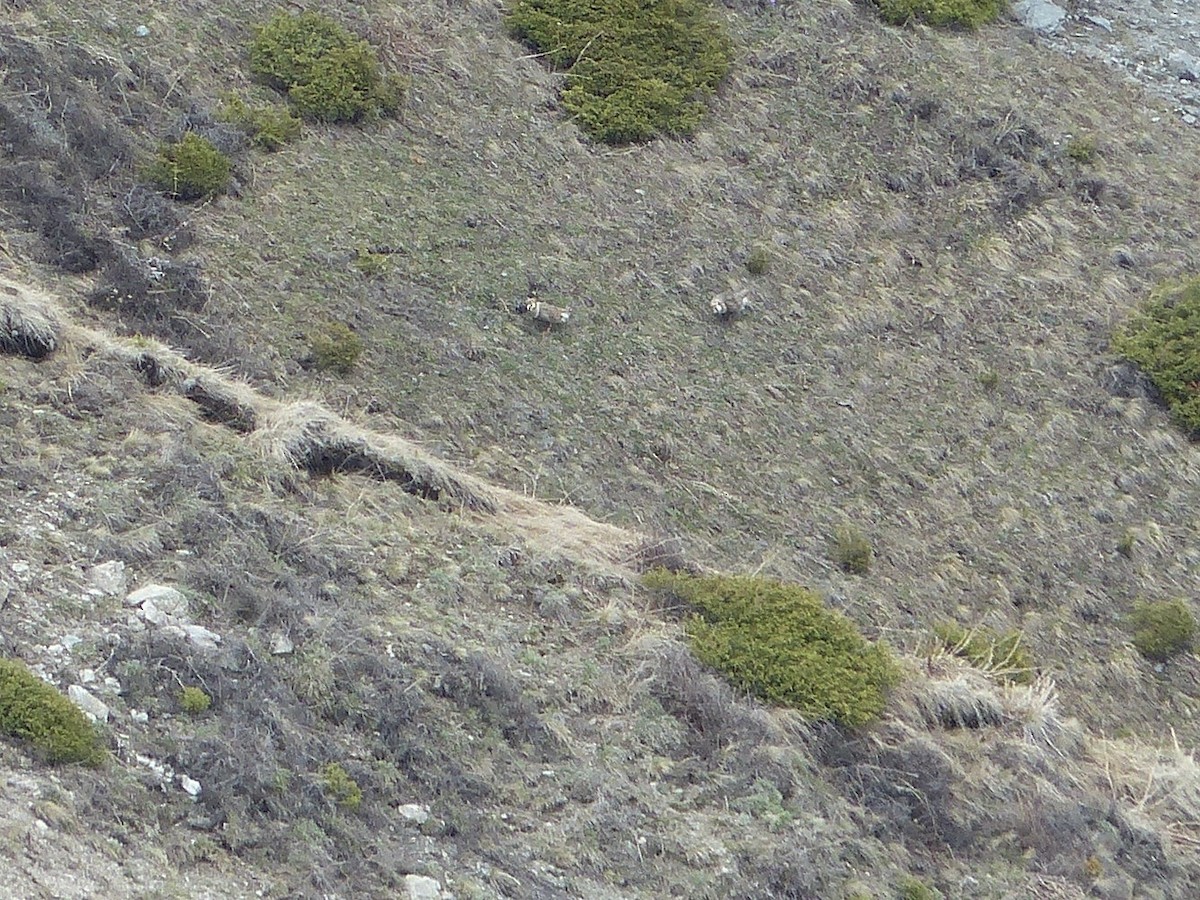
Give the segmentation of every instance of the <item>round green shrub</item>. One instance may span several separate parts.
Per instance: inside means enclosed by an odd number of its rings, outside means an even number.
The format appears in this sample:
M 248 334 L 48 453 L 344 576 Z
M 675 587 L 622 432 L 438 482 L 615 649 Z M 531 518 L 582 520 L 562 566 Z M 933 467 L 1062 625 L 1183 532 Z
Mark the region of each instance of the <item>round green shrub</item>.
M 324 767 L 321 774 L 326 790 L 338 804 L 352 811 L 356 810 L 361 806 L 363 799 L 363 793 L 359 785 L 340 763 L 330 763 Z
M 51 763 L 79 762 L 94 765 L 102 762 L 104 755 L 99 734 L 83 712 L 61 693 L 35 675 L 20 661 L 0 658 L 0 733 L 27 742 L 40 757 Z
M 705 102 L 728 72 L 731 60 L 728 39 L 703 0 L 664 0 L 650 4 L 636 0 L 516 0 L 506 18 L 510 33 L 542 54 L 542 60 L 556 70 L 568 72 L 568 85 L 563 94 L 563 104 L 585 132 L 605 143 L 620 144 L 647 140 L 659 134 L 689 135 L 699 125 L 705 110 Z
M 896 667 L 885 649 L 867 641 L 843 615 L 826 607 L 817 596 L 803 587 L 766 578 L 739 576 L 699 576 L 655 570 L 644 577 L 647 587 L 670 593 L 695 610 L 687 625 L 691 646 L 698 659 L 723 673 L 734 685 L 768 701 L 797 708 L 811 719 L 834 721 L 849 727 L 862 726 L 877 717 L 885 706 L 885 690 L 897 679 Z
M 1141 654 L 1152 661 L 1162 662 L 1189 649 L 1192 645 L 1196 629 L 1196 621 L 1187 604 L 1181 600 L 1172 601 L 1138 602 L 1128 620 L 1134 645 Z
M 1200 439 L 1200 277 L 1177 284 L 1161 285 L 1151 296 L 1146 304 L 1113 336 L 1113 346 L 1116 351 L 1139 366 L 1147 375 L 1167 406 L 1175 422 L 1194 440 Z
M 915 18 L 938 26 L 955 26 L 973 29 L 997 20 L 1007 7 L 1007 0 L 874 0 L 882 18 L 892 24 L 903 24 Z
M 246 132 L 254 146 L 270 151 L 274 151 L 299 138 L 302 128 L 302 121 L 288 109 L 271 106 L 251 107 L 240 97 L 231 93 L 225 99 L 219 113 L 220 118 L 241 128 Z
M 197 715 L 210 709 L 212 702 L 212 697 L 199 687 L 189 686 L 182 688 L 179 694 L 180 707 L 188 714 Z
M 354 367 L 362 353 L 363 347 L 361 340 L 356 333 L 343 323 L 333 322 L 327 324 L 322 331 L 311 334 L 310 339 L 312 362 L 318 370 L 348 374 Z
M 231 179 L 232 167 L 230 159 L 205 138 L 193 132 L 187 132 L 179 142 L 162 145 L 156 159 L 146 168 L 145 177 L 158 189 L 180 200 L 198 200 L 222 193 L 227 189 Z
M 403 96 L 403 79 L 382 76 L 376 53 L 367 42 L 354 36 L 334 20 L 316 13 L 305 13 L 298 16 L 281 13 L 258 29 L 250 50 L 250 66 L 254 75 L 287 95 L 302 117 L 325 122 L 353 122 L 370 115 L 389 115 L 398 112 Z

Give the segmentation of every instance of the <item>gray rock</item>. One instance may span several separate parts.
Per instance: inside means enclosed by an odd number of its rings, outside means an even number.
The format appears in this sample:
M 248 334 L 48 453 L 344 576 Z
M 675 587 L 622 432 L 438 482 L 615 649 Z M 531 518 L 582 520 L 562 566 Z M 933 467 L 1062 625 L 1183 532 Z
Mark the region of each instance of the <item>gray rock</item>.
M 160 626 L 177 621 L 178 617 L 160 608 L 155 601 L 151 599 L 144 602 L 141 607 L 141 615 L 143 619 L 153 625 Z
M 424 824 L 429 818 L 430 813 L 428 807 L 422 805 L 409 803 L 401 805 L 397 808 L 397 812 L 406 820 L 414 823 L 418 825 Z
M 409 874 L 404 877 L 409 900 L 441 900 L 441 885 L 436 879 L 426 876 Z
M 94 696 L 85 688 L 80 685 L 70 685 L 67 690 L 67 696 L 74 703 L 91 719 L 98 722 L 107 722 L 109 715 L 109 708 L 105 703 Z
M 142 606 L 148 601 L 152 601 L 155 607 L 171 615 L 182 617 L 187 616 L 187 601 L 183 594 L 175 588 L 158 584 L 150 584 L 132 592 L 125 597 L 125 605 L 136 607 Z
M 185 774 L 181 774 L 179 777 L 180 784 L 183 790 L 191 796 L 196 798 L 201 792 L 202 788 L 200 783 Z
M 1192 81 L 1200 80 L 1200 61 L 1193 55 L 1181 50 L 1172 50 L 1166 60 L 1166 65 L 1169 72 L 1175 77 L 1181 80 Z
M 1065 19 L 1067 14 L 1065 9 L 1047 0 L 1019 0 L 1013 7 L 1013 12 L 1020 23 L 1026 27 L 1047 34 L 1054 33 L 1059 29 Z
M 288 636 L 282 633 L 277 633 L 271 638 L 270 651 L 272 655 L 287 655 L 292 653 L 294 649 L 294 644 Z
M 216 650 L 222 639 L 220 635 L 200 625 L 186 624 L 181 627 L 188 640 L 199 648 L 205 650 Z
M 1086 15 L 1083 20 L 1108 32 L 1112 32 L 1112 21 L 1100 15 Z
M 124 561 L 114 560 L 99 564 L 91 568 L 88 573 L 89 582 L 93 587 L 107 595 L 114 596 L 123 595 L 127 589 L 127 582 Z

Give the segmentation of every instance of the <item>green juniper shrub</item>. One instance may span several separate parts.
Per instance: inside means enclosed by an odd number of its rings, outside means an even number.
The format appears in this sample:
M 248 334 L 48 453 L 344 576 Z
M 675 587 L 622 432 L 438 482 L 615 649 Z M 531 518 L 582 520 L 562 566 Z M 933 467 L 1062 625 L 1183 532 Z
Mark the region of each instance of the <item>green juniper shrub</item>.
M 229 158 L 205 138 L 193 132 L 187 132 L 179 142 L 161 145 L 157 157 L 145 168 L 144 177 L 161 191 L 177 199 L 188 201 L 207 198 L 224 192 L 228 188 L 232 175 L 232 164 Z
M 1136 603 L 1128 621 L 1134 645 L 1143 656 L 1153 661 L 1162 662 L 1191 648 L 1196 630 L 1196 621 L 1187 604 L 1181 600 Z
M 187 714 L 197 715 L 210 709 L 213 699 L 203 690 L 197 687 L 188 686 L 181 689 L 179 693 L 179 705 Z
M 0 659 L 0 733 L 27 742 L 38 756 L 51 763 L 79 762 L 91 765 L 99 764 L 105 758 L 99 734 L 83 712 L 57 690 L 40 679 L 21 662 L 10 659 Z
M 256 77 L 287 95 L 302 117 L 323 122 L 356 122 L 366 117 L 393 115 L 399 111 L 406 84 L 403 78 L 382 74 L 376 52 L 366 41 L 356 37 L 334 20 L 316 13 L 304 13 L 298 16 L 281 13 L 258 29 L 250 49 L 250 68 Z
M 952 26 L 974 29 L 997 20 L 1007 7 L 1007 0 L 874 0 L 881 17 L 890 24 L 903 24 L 911 20 L 920 20 L 936 26 Z
M 656 569 L 643 577 L 648 588 L 666 593 L 692 610 L 686 626 L 693 652 L 702 662 L 721 672 L 732 684 L 770 702 L 795 707 L 813 720 L 830 720 L 849 727 L 859 727 L 875 719 L 884 708 L 886 690 L 897 678 L 897 670 L 886 649 L 868 642 L 842 614 L 827 608 L 815 594 L 800 586 L 758 576 L 699 576 Z
M 345 324 L 338 322 L 330 322 L 325 325 L 322 331 L 310 335 L 311 360 L 314 366 L 320 371 L 332 371 L 344 375 L 352 371 L 363 351 L 363 346 L 359 336 Z
M 865 574 L 869 571 L 873 558 L 873 551 L 869 540 L 859 529 L 852 525 L 846 524 L 836 529 L 833 538 L 833 560 L 846 572 L 852 574 Z
M 1187 432 L 1191 440 L 1200 440 L 1200 277 L 1182 283 L 1163 285 L 1154 291 L 1148 301 L 1114 336 L 1112 344 L 1116 351 L 1139 366 L 1146 374 L 1164 401 L 1177 425 Z
M 751 250 L 746 263 L 746 267 L 750 274 L 758 276 L 764 275 L 769 272 L 771 264 L 771 257 L 767 248 L 761 245 L 757 245 Z
M 363 793 L 359 785 L 340 763 L 330 763 L 323 768 L 321 774 L 325 789 L 334 800 L 340 805 L 351 811 L 357 810 L 361 806 L 363 799 Z
M 970 662 L 973 666 L 1012 682 L 1027 683 L 1033 679 L 1034 669 L 1030 656 L 1022 645 L 1022 635 L 1017 631 L 998 633 L 986 627 L 969 630 L 955 622 L 945 622 L 934 627 L 934 634 L 946 650 Z
M 543 61 L 557 71 L 567 72 L 567 86 L 562 94 L 563 105 L 587 134 L 610 145 L 644 141 L 661 134 L 687 135 L 694 131 L 704 115 L 705 102 L 728 72 L 731 60 L 729 41 L 704 0 L 662 0 L 654 3 L 626 0 L 515 0 L 506 16 L 510 33 L 542 54 Z
M 299 138 L 302 128 L 302 120 L 287 109 L 273 106 L 251 107 L 239 96 L 231 94 L 226 97 L 218 114 L 219 119 L 235 125 L 244 130 L 249 137 L 252 145 L 268 151 L 274 151 Z

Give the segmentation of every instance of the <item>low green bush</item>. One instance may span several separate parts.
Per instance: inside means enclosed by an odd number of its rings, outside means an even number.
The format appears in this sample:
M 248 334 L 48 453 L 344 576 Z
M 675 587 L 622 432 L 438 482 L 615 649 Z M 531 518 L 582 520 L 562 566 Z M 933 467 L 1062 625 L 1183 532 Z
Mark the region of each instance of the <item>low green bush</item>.
M 311 353 L 313 365 L 318 369 L 324 371 L 333 371 L 344 375 L 352 371 L 363 351 L 363 346 L 359 336 L 344 323 L 332 322 L 325 325 L 322 331 L 314 333 L 310 336 Z
M 937 26 L 954 26 L 973 29 L 997 20 L 1007 7 L 1007 0 L 874 0 L 882 19 L 891 24 L 903 24 L 911 20 L 920 20 Z
M 177 199 L 185 201 L 203 199 L 222 193 L 228 188 L 232 175 L 232 164 L 229 158 L 205 138 L 193 132 L 187 132 L 179 142 L 161 145 L 157 157 L 145 168 L 144 177 L 159 190 Z
M 1128 621 L 1134 645 L 1142 655 L 1153 661 L 1162 662 L 1191 648 L 1195 636 L 1196 620 L 1187 604 L 1181 600 L 1136 603 Z
M 352 811 L 356 810 L 361 806 L 363 799 L 363 793 L 359 785 L 340 763 L 330 763 L 324 767 L 321 773 L 325 789 L 338 804 Z
M 1176 424 L 1186 432 L 1192 440 L 1200 440 L 1200 277 L 1180 283 L 1159 286 L 1143 306 L 1114 336 L 1112 343 L 1117 352 L 1137 365 L 1144 371 L 1161 396 Z
M 0 659 L 0 734 L 26 741 L 36 754 L 50 763 L 80 762 L 91 765 L 99 764 L 105 756 L 98 732 L 81 710 L 57 690 L 40 679 L 21 662 L 10 659 Z
M 869 539 L 855 526 L 847 524 L 836 529 L 833 536 L 832 556 L 835 562 L 848 574 L 865 574 L 869 572 L 873 557 L 873 550 Z
M 236 125 L 247 133 L 252 145 L 270 151 L 274 151 L 299 138 L 302 128 L 302 120 L 287 109 L 273 106 L 252 107 L 236 95 L 231 94 L 225 98 L 218 115 L 221 120 Z
M 988 628 L 967 629 L 957 623 L 949 622 L 935 626 L 934 632 L 938 640 L 949 652 L 966 660 L 976 667 L 1005 680 L 1020 683 L 1027 683 L 1033 679 L 1034 669 L 1031 657 L 1022 645 L 1022 635 L 1016 631 L 998 633 Z
M 694 610 L 686 624 L 691 646 L 698 659 L 721 672 L 732 684 L 765 700 L 796 708 L 813 720 L 830 720 L 852 728 L 876 719 L 884 707 L 886 690 L 897 677 L 896 667 L 886 649 L 868 642 L 843 615 L 827 608 L 815 594 L 800 586 L 760 577 L 736 576 L 698 576 L 656 569 L 645 576 L 645 584 L 651 589 L 671 594 Z
M 704 0 L 664 0 L 652 3 L 628 0 L 514 0 L 506 19 L 511 34 L 540 53 L 545 64 L 568 74 L 562 102 L 583 130 L 596 139 L 613 145 L 647 140 L 659 134 L 687 135 L 694 131 L 704 115 L 706 98 L 712 95 L 730 68 L 729 40 Z
M 369 116 L 393 115 L 400 109 L 406 83 L 400 77 L 383 75 L 375 50 L 365 41 L 356 37 L 334 20 L 316 13 L 304 13 L 298 16 L 281 13 L 258 29 L 250 49 L 250 65 L 252 73 L 267 84 L 285 93 L 302 117 L 323 122 L 355 122 Z
M 197 715 L 210 709 L 212 702 L 212 697 L 199 687 L 189 686 L 181 689 L 179 696 L 180 707 L 188 714 Z

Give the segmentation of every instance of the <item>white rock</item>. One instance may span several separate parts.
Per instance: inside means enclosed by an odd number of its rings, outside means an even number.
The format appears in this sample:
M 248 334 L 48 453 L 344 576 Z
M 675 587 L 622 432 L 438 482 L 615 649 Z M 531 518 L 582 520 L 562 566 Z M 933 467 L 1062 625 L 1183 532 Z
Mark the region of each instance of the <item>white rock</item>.
M 142 710 L 131 710 L 129 714 L 132 721 L 143 724 L 148 723 L 148 713 Z
M 140 611 L 142 618 L 151 624 L 159 626 L 177 622 L 179 617 L 159 607 L 155 600 L 149 599 L 141 604 Z
M 202 789 L 200 783 L 185 774 L 181 774 L 179 777 L 180 784 L 184 791 L 193 797 L 198 796 Z
M 73 702 L 93 721 L 106 722 L 109 716 L 109 710 L 106 704 L 101 701 L 80 685 L 70 685 L 67 690 L 67 696 Z
M 96 681 L 96 675 L 94 670 L 89 668 L 80 670 L 79 677 L 80 683 L 85 685 L 90 684 Z
M 76 635 L 68 634 L 61 639 L 61 643 L 68 652 L 82 642 L 82 638 Z
M 1067 14 L 1065 9 L 1047 0 L 1019 0 L 1013 7 L 1013 11 L 1019 22 L 1026 27 L 1049 35 L 1057 31 L 1065 19 Z
M 1112 21 L 1100 15 L 1086 15 L 1084 20 L 1108 32 L 1112 32 Z
M 12 563 L 10 567 L 12 572 L 17 575 L 23 575 L 29 572 L 30 568 L 30 563 L 23 561 L 17 561 Z
M 409 874 L 405 876 L 405 883 L 408 893 L 409 900 L 441 900 L 441 885 L 436 879 L 421 875 Z
M 153 601 L 155 607 L 176 616 L 187 616 L 187 601 L 183 594 L 175 588 L 158 584 L 150 584 L 128 594 L 124 601 L 127 606 L 142 606 L 148 601 Z
M 288 636 L 282 633 L 277 633 L 271 638 L 270 652 L 274 655 L 284 655 L 291 654 L 294 649 L 294 643 Z
M 121 596 L 127 591 L 127 582 L 124 561 L 114 560 L 99 564 L 91 568 L 88 573 L 89 581 L 93 587 L 110 596 Z
M 145 24 L 139 24 L 134 31 L 135 35 L 139 37 L 146 37 L 150 35 L 150 29 Z
M 425 823 L 429 818 L 429 809 L 421 804 L 402 804 L 397 808 L 397 812 L 406 820 L 420 825 Z
M 215 650 L 222 639 L 220 635 L 200 625 L 189 624 L 181 626 L 189 641 L 201 649 L 210 650 Z

